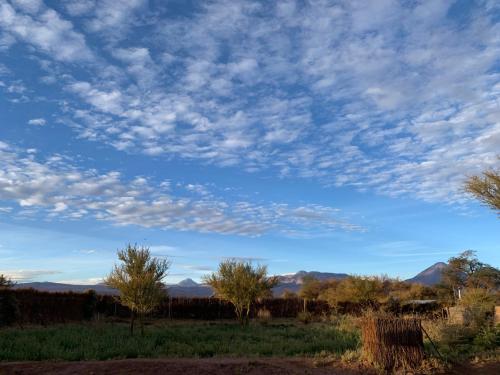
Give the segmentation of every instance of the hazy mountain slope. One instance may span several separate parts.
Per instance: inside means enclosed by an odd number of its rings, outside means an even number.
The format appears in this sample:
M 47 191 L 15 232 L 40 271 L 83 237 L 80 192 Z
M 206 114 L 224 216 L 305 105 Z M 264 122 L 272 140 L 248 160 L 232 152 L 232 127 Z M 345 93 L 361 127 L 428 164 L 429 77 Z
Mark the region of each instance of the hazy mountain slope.
M 437 284 L 441 281 L 442 277 L 442 272 L 447 266 L 447 264 L 443 262 L 438 262 L 424 270 L 412 278 L 405 280 L 408 282 L 415 283 L 419 283 L 425 285 L 431 286 Z

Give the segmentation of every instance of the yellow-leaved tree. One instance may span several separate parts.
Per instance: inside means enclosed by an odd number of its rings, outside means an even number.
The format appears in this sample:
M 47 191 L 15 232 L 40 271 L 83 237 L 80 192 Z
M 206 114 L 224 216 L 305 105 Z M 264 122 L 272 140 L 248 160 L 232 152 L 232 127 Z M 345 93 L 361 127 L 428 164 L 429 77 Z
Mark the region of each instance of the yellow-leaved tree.
M 166 276 L 171 263 L 164 259 L 159 259 L 152 257 L 149 248 L 128 245 L 126 249 L 118 251 L 118 257 L 121 262 L 121 264 L 115 266 L 109 276 L 105 279 L 105 283 L 109 286 L 118 290 L 120 294 L 120 302 L 131 310 L 131 314 L 130 331 L 132 336 L 134 331 L 134 322 L 137 315 L 139 319 L 142 334 L 144 333 L 143 316 L 153 311 L 166 296 L 166 291 L 162 281 Z
M 277 278 L 267 276 L 267 266 L 261 266 L 253 267 L 251 263 L 247 262 L 232 260 L 226 260 L 219 264 L 218 271 L 205 277 L 204 281 L 213 288 L 218 297 L 228 301 L 234 305 L 235 309 L 236 315 L 241 325 L 247 325 L 249 321 L 249 316 L 251 307 L 257 299 L 268 297 L 272 295 L 272 288 L 277 285 Z

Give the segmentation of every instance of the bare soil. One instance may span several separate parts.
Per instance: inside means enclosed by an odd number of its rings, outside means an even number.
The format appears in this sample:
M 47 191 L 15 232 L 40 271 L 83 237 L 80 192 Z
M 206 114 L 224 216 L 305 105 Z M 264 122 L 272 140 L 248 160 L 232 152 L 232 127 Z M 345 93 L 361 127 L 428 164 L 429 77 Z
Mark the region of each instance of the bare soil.
M 266 359 L 234 359 L 213 358 L 209 359 L 139 359 L 78 362 L 29 362 L 7 363 L 0 364 L 0 374 L 4 375 L 17 374 L 60 374 L 64 375 L 75 374 L 101 374 L 105 375 L 124 374 L 136 374 L 147 375 L 151 374 L 190 375 L 209 374 L 218 375 L 259 375 L 263 374 L 278 375 L 284 374 L 291 375 L 307 375 L 346 374 L 353 375 L 366 374 L 366 371 L 354 369 L 327 367 L 315 367 L 312 359 L 297 358 L 283 359 L 272 358 Z
M 340 363 L 332 363 L 318 367 L 311 358 L 293 358 L 281 359 L 277 358 L 255 359 L 234 359 L 213 358 L 209 359 L 138 359 L 80 362 L 22 362 L 0 363 L 0 375 L 23 374 L 54 374 L 71 375 L 76 374 L 95 375 L 136 374 L 147 375 L 152 374 L 187 375 L 236 375 L 258 375 L 265 374 L 276 375 L 280 374 L 295 375 L 333 375 L 344 374 L 348 375 L 375 374 L 365 368 L 347 367 Z M 495 375 L 500 374 L 500 361 L 475 364 L 468 364 L 455 367 L 449 374 L 457 375 L 474 374 Z

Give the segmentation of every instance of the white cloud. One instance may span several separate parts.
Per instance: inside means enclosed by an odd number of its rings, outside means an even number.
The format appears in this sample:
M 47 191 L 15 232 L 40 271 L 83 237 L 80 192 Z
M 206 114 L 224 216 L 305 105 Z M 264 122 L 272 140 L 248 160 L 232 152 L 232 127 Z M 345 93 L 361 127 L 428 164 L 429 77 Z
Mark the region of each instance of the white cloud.
M 94 9 L 95 5 L 95 0 L 65 0 L 64 5 L 65 8 L 68 13 L 72 16 L 81 16 L 87 14 Z
M 28 122 L 29 125 L 40 126 L 44 126 L 46 124 L 46 120 L 42 118 L 33 118 L 35 119 L 30 119 Z
M 1 270 L 0 273 L 5 275 L 10 278 L 14 281 L 19 282 L 28 282 L 38 278 L 55 275 L 62 272 L 55 270 Z
M 484 2 L 470 9 L 463 19 L 454 15 L 451 2 L 401 2 L 392 0 L 371 2 L 349 0 L 334 2 L 304 2 L 254 3 L 239 1 L 214 1 L 198 6 L 187 16 L 162 18 L 149 10 L 145 1 L 120 2 L 110 1 L 69 2 L 65 7 L 70 14 L 81 17 L 102 55 L 88 68 L 90 75 L 74 74 L 77 80 L 68 75 L 59 84 L 74 96 L 64 102 L 65 123 L 71 124 L 81 137 L 111 145 L 121 151 L 168 158 L 178 157 L 203 164 L 210 163 L 222 167 L 237 167 L 250 172 L 260 171 L 275 176 L 315 179 L 326 185 L 347 186 L 393 196 L 404 195 L 429 201 L 455 202 L 464 200 L 461 185 L 465 176 L 496 164 L 500 134 L 500 81 L 498 71 L 500 52 L 500 27 L 496 19 L 494 2 Z M 49 54 L 56 60 L 67 62 L 92 56 L 85 37 L 53 10 L 24 2 L 18 8 L 5 3 L 0 10 L 0 27 L 4 32 Z M 134 39 L 133 43 L 120 43 L 136 25 L 152 37 Z M 119 207 L 128 207 L 131 202 L 123 202 Z
M 359 231 L 364 228 L 349 223 L 337 209 L 316 205 L 309 205 L 301 207 L 293 207 L 286 204 L 267 204 L 244 202 L 233 202 L 216 197 L 201 185 L 193 184 L 186 186 L 188 191 L 193 191 L 197 193 L 195 197 L 165 190 L 164 186 L 149 183 L 147 178 L 139 177 L 128 181 L 116 172 L 101 174 L 93 170 L 82 170 L 71 165 L 68 160 L 58 156 L 52 157 L 44 161 L 36 161 L 34 154 L 25 154 L 2 142 L 0 149 L 0 161 L 3 167 L 0 173 L 0 201 L 16 202 L 22 209 L 12 215 L 40 215 L 50 219 L 78 220 L 84 217 L 90 217 L 120 225 L 131 225 L 188 231 L 257 236 L 267 233 L 285 233 L 291 230 L 308 233 L 337 230 Z M 157 247 L 155 251 L 171 250 L 164 247 Z
M 88 28 L 91 32 L 100 33 L 104 33 L 105 37 L 116 39 L 121 39 L 130 25 L 134 20 L 134 14 L 146 5 L 146 0 L 128 0 L 125 2 L 119 2 L 112 0 L 100 0 L 94 8 L 94 12 L 91 19 L 87 23 Z
M 74 30 L 71 22 L 62 19 L 56 11 L 44 7 L 40 2 L 20 1 L 18 4 L 18 10 L 6 2 L 0 4 L 0 27 L 4 32 L 33 46 L 61 61 L 75 61 L 90 60 L 92 57 L 92 53 L 86 44 L 84 36 Z
M 95 285 L 103 283 L 104 281 L 103 277 L 92 277 L 94 278 L 76 279 L 62 280 L 58 280 L 57 282 L 62 284 L 79 285 Z

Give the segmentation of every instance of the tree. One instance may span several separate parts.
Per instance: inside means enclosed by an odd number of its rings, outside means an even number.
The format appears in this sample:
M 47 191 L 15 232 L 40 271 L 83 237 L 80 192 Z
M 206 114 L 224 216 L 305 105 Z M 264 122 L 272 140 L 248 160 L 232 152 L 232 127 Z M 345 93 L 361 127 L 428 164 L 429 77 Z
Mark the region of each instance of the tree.
M 474 196 L 484 204 L 488 206 L 493 210 L 497 210 L 500 216 L 500 171 L 490 170 L 483 172 L 482 176 L 473 176 L 468 179 L 465 184 L 465 190 Z
M 500 270 L 492 266 L 484 264 L 485 265 L 472 274 L 467 281 L 467 286 L 474 288 L 479 288 L 488 290 L 492 291 L 496 291 L 500 289 Z
M 478 288 L 487 289 L 492 291 L 497 290 L 500 286 L 500 271 L 496 268 L 482 262 L 477 258 L 475 250 L 466 250 L 457 256 L 453 257 L 448 260 L 448 265 L 443 271 L 442 283 L 453 290 L 455 297 L 459 291 L 466 288 Z
M 9 278 L 3 274 L 0 274 L 0 289 L 6 289 L 10 288 L 16 284 Z
M 234 305 L 237 318 L 241 325 L 247 325 L 249 320 L 250 309 L 257 299 L 264 298 L 272 295 L 271 289 L 277 285 L 278 279 L 275 277 L 267 277 L 267 266 L 261 266 L 253 267 L 250 262 L 244 262 L 233 260 L 226 260 L 219 264 L 218 271 L 204 277 L 204 281 L 213 288 L 217 296 L 228 301 Z
M 20 314 L 18 301 L 14 293 L 14 291 L 10 290 L 15 284 L 11 279 L 4 275 L 0 273 L 0 291 L 3 291 L 0 297 L 0 326 L 7 326 L 12 324 L 18 320 Z
M 377 277 L 370 277 L 350 276 L 332 285 L 321 295 L 331 306 L 336 307 L 341 303 L 350 302 L 366 306 L 370 306 L 378 303 L 387 296 L 384 295 L 384 281 L 385 279 Z
M 480 267 L 480 263 L 475 254 L 475 251 L 471 250 L 466 250 L 457 256 L 453 257 L 448 260 L 448 266 L 443 270 L 442 277 L 442 283 L 452 289 L 456 297 L 458 291 L 464 288 L 469 277 Z
M 323 283 L 317 279 L 312 276 L 307 275 L 302 278 L 302 285 L 299 291 L 299 295 L 303 300 L 303 309 L 304 313 L 307 312 L 307 302 L 310 301 L 316 300 L 325 287 L 325 283 Z
M 130 332 L 133 336 L 135 316 L 138 316 L 140 322 L 141 334 L 144 334 L 143 321 L 144 315 L 154 310 L 166 295 L 162 281 L 166 276 L 171 263 L 164 259 L 162 260 L 152 257 L 149 248 L 128 245 L 125 250 L 118 251 L 118 257 L 122 264 L 116 265 L 110 274 L 104 281 L 107 285 L 118 290 L 120 294 L 120 302 L 131 310 Z

